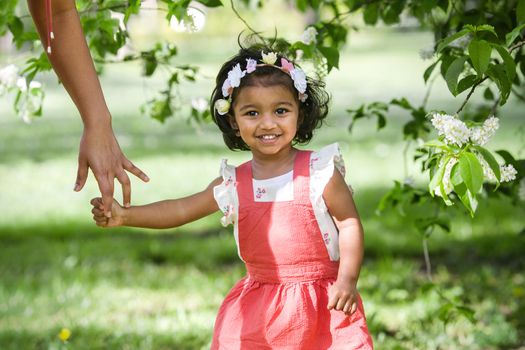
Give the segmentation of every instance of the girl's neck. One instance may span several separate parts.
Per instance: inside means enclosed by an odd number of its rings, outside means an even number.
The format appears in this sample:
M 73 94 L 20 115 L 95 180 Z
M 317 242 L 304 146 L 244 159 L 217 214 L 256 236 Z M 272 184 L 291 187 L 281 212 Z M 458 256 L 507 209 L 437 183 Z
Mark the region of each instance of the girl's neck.
M 253 154 L 252 163 L 251 161 L 253 179 L 261 180 L 266 179 L 282 175 L 294 169 L 294 162 L 297 151 L 298 150 L 292 147 L 289 152 L 278 153 L 278 154 L 268 156 L 264 156 Z

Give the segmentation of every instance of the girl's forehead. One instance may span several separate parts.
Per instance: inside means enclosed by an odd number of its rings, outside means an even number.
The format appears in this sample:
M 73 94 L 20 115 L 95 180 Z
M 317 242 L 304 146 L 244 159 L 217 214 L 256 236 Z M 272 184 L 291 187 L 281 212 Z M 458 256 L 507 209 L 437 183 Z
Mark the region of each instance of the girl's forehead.
M 242 87 L 236 97 L 234 102 L 240 102 L 244 100 L 262 100 L 266 99 L 287 100 L 295 101 L 295 96 L 293 92 L 285 86 L 281 85 L 261 86 L 263 85 L 254 85 L 252 86 L 246 86 Z

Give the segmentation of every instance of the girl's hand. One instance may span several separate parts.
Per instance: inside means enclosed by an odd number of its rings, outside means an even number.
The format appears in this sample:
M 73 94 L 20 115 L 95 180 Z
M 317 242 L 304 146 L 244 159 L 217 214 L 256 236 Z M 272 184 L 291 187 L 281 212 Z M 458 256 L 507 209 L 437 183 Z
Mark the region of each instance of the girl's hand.
M 328 292 L 329 299 L 328 306 L 329 310 L 335 309 L 335 310 L 344 312 L 348 316 L 354 313 L 357 309 L 357 290 L 355 284 L 337 279 L 334 284 L 329 287 Z
M 124 221 L 124 215 L 125 209 L 114 199 L 110 210 L 111 216 L 108 218 L 102 202 L 102 198 L 98 197 L 92 199 L 90 203 L 93 205 L 92 214 L 93 212 L 93 218 L 97 226 L 104 227 L 111 227 L 122 226 Z

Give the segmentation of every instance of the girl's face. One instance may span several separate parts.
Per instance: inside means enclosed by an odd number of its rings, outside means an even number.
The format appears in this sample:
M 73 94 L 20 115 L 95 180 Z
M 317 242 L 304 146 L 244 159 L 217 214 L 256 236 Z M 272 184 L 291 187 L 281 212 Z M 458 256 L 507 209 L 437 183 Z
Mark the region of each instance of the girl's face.
M 243 87 L 239 92 L 234 102 L 233 108 L 235 120 L 232 122 L 232 126 L 240 131 L 240 136 L 250 148 L 254 156 L 260 156 L 264 157 L 274 155 L 282 155 L 292 150 L 292 142 L 296 134 L 297 130 L 299 115 L 299 108 L 297 100 L 290 90 L 283 86 L 279 85 L 266 87 L 260 86 L 251 86 Z

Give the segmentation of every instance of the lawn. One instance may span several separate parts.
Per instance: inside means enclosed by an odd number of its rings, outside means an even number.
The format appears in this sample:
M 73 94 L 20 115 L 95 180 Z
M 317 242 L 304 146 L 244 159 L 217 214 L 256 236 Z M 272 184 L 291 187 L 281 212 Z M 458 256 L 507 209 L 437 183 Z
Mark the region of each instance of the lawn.
M 230 229 L 220 227 L 218 214 L 181 228 L 162 231 L 124 228 L 103 230 L 91 223 L 88 200 L 98 194 L 92 178 L 81 193 L 72 192 L 76 169 L 75 160 L 81 126 L 72 105 L 51 76 L 46 76 L 47 94 L 44 117 L 27 126 L 13 116 L 5 99 L 0 104 L 0 333 L 0 349 L 203 349 L 208 348 L 216 311 L 224 295 L 244 273 Z M 328 87 L 334 98 L 333 111 L 327 125 L 308 147 L 315 148 L 339 140 L 349 173 L 347 180 L 356 189 L 355 196 L 366 233 L 365 259 L 359 284 L 370 327 L 377 349 L 520 349 L 525 347 L 525 236 L 523 232 L 523 208 L 503 198 L 482 203 L 474 220 L 457 212 L 451 213 L 452 233 L 437 232 L 428 240 L 435 288 L 427 288 L 421 238 L 405 219 L 392 211 L 376 215 L 377 203 L 394 180 L 417 174 L 417 165 L 403 169 L 401 126 L 406 117 L 400 110 L 392 110 L 386 130 L 377 133 L 373 121 L 360 122 L 349 135 L 345 108 L 355 108 L 362 102 L 406 96 L 416 104 L 425 96 L 421 73 L 429 63 L 420 60 L 416 52 L 430 40 L 429 33 L 367 31 L 354 35 L 341 63 L 341 70 L 328 79 Z M 158 79 L 148 83 L 136 78 L 140 68 L 132 64 L 109 68 L 103 82 L 118 138 L 127 155 L 152 177 L 149 184 L 133 180 L 133 203 L 140 203 L 186 195 L 203 188 L 217 175 L 221 157 L 236 165 L 249 158 L 247 153 L 228 152 L 213 125 L 190 126 L 180 115 L 162 125 L 137 114 L 140 103 L 158 87 Z M 492 149 L 506 148 L 523 157 L 524 128 L 518 103 L 511 101 L 502 112 L 502 129 L 488 146 Z M 185 97 L 207 96 L 212 80 L 204 78 L 199 84 L 183 86 Z M 461 100 L 449 101 L 445 86 L 437 84 L 431 106 L 457 106 Z M 446 324 L 441 318 L 451 303 L 474 310 L 473 321 L 452 312 Z M 211 76 L 220 63 L 204 60 L 204 76 Z M 67 345 L 56 337 L 63 327 L 73 332 Z M 180 51 L 189 57 L 200 57 L 186 42 Z M 396 42 L 396 48 L 385 50 L 388 42 Z M 426 179 L 416 175 L 418 183 Z

